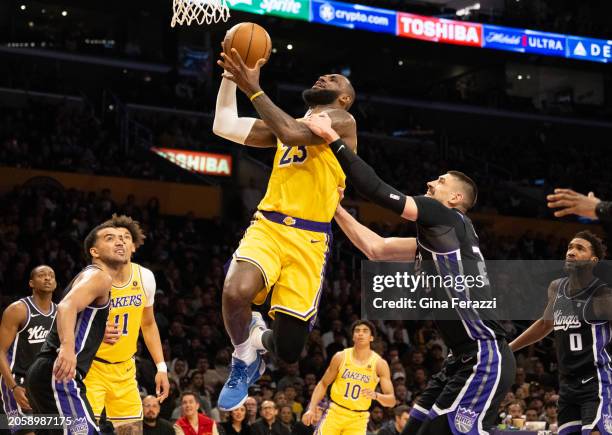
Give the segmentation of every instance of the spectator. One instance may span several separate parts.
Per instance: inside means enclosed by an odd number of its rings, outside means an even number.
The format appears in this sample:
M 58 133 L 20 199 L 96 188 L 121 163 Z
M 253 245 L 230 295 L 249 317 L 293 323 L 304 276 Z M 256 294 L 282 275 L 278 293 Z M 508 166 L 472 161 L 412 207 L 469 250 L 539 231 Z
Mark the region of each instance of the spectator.
M 326 348 L 335 341 L 334 334 L 338 333 L 342 334 L 344 338 L 345 335 L 343 322 L 339 319 L 333 320 L 331 330 L 321 335 L 323 347 Z M 348 347 L 348 342 L 347 344 L 346 337 L 341 343 L 344 348 Z M 328 355 L 330 358 L 334 355 Z
M 374 435 L 378 433 L 382 427 L 384 423 L 384 411 L 382 407 L 378 404 L 374 404 L 372 408 L 371 407 L 370 418 L 367 427 L 367 432 L 366 430 L 367 435 Z
M 173 426 L 169 421 L 159 417 L 160 411 L 160 405 L 156 397 L 150 395 L 143 398 L 143 434 L 148 435 L 174 435 L 175 433 Z
M 293 427 L 295 423 L 295 416 L 293 412 L 292 407 L 288 405 L 286 405 L 280 408 L 280 421 L 283 426 L 291 433 L 293 433 Z
M 254 397 L 249 396 L 245 402 L 246 412 L 246 421 L 249 425 L 253 425 L 257 419 L 258 411 L 258 404 Z
M 523 406 L 521 401 L 515 400 L 506 406 L 505 418 L 503 419 L 502 424 L 508 425 L 512 425 L 513 419 L 517 419 L 524 418 L 523 411 Z
M 284 391 L 286 399 L 287 405 L 291 407 L 292 411 L 298 421 L 300 419 L 304 409 L 301 403 L 296 400 L 297 392 L 295 387 L 289 384 Z
M 174 410 L 179 404 L 181 392 L 177 382 L 173 378 L 169 378 L 170 391 L 168 397 L 162 402 L 161 407 L 160 416 L 167 420 L 171 419 Z
M 552 431 L 551 427 L 557 430 L 558 426 L 558 410 L 556 402 L 547 402 L 545 406 L 545 412 L 544 419 L 547 423 L 547 429 Z
M 247 409 L 245 405 L 242 405 L 235 409 L 230 412 L 228 421 L 224 422 L 222 426 L 226 435 L 235 435 L 239 434 L 244 435 L 251 435 L 251 429 L 246 419 Z
M 525 414 L 525 417 L 527 422 L 531 422 L 540 421 L 538 410 L 535 408 L 528 408 Z
M 277 419 L 278 410 L 276 404 L 271 401 L 264 401 L 261 405 L 261 410 L 260 412 L 261 418 L 254 423 L 252 427 L 252 435 L 288 435 L 291 433 Z
M 198 412 L 199 410 L 199 404 L 196 393 L 186 391 L 181 394 L 181 402 L 182 416 L 176 422 L 174 426 L 176 435 L 219 435 L 216 422 L 210 418 Z
M 393 408 L 394 420 L 389 421 L 379 430 L 378 435 L 397 435 L 401 434 L 409 418 L 410 408 L 405 405 L 401 405 Z
M 302 388 L 304 384 L 304 380 L 299 376 L 299 366 L 297 362 L 296 363 L 288 364 L 286 366 L 286 374 L 278 383 L 277 387 L 278 391 L 282 391 L 288 386 L 299 386 L 299 388 Z

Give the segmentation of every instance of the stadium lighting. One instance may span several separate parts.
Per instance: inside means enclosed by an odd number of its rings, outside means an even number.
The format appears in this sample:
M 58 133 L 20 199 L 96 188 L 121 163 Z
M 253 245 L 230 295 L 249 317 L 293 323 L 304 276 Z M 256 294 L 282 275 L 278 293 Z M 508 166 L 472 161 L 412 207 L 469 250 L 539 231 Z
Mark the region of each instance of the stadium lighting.
M 291 44 L 287 44 L 287 48 L 288 50 L 292 50 L 293 49 L 293 45 Z
M 67 11 L 65 10 L 64 9 L 61 13 L 62 16 L 65 17 L 68 15 Z
M 476 10 L 480 10 L 481 5 L 479 4 L 481 3 L 476 3 L 472 5 L 461 9 L 456 10 L 456 15 L 459 16 L 466 16 L 470 15 L 471 11 Z
M 523 76 L 519 74 L 517 77 L 518 80 L 522 80 L 523 78 Z
M 27 5 L 23 4 L 20 6 L 20 9 L 23 10 L 21 11 L 26 10 L 26 6 Z

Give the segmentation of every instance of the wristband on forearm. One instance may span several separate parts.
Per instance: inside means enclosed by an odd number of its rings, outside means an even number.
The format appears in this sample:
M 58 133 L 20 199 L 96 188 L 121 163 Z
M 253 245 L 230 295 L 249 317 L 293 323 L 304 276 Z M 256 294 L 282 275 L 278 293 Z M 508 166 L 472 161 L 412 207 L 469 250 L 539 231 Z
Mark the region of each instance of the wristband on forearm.
M 600 201 L 597 205 L 595 210 L 597 217 L 601 220 L 608 221 L 612 220 L 612 201 Z
M 167 373 L 168 371 L 166 363 L 163 361 L 156 364 L 157 370 L 158 372 L 163 373 Z
M 371 201 L 400 215 L 403 214 L 406 201 L 406 196 L 380 179 L 374 170 L 345 144 L 341 139 L 339 139 L 329 144 L 347 177 L 359 193 Z

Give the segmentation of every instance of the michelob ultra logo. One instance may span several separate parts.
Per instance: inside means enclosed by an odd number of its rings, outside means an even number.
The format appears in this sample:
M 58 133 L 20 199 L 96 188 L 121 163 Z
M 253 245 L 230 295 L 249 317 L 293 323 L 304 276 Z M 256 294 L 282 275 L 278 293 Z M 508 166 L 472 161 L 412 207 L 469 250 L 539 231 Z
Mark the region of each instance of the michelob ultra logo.
M 271 15 L 294 19 L 299 19 L 308 21 L 310 17 L 309 4 L 309 0 L 228 0 L 228 4 L 231 9 L 264 15 Z

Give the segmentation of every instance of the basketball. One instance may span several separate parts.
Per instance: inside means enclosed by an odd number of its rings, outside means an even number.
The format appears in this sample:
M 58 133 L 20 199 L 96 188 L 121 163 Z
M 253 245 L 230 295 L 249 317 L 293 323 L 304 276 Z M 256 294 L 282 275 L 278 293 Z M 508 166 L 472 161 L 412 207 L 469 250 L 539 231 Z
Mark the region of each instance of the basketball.
M 248 22 L 244 22 L 234 26 L 227 32 L 223 42 L 224 52 L 229 55 L 232 48 L 236 49 L 245 63 L 249 68 L 253 68 L 259 59 L 263 58 L 268 60 L 271 52 L 272 45 L 270 36 L 264 28 L 257 24 Z

